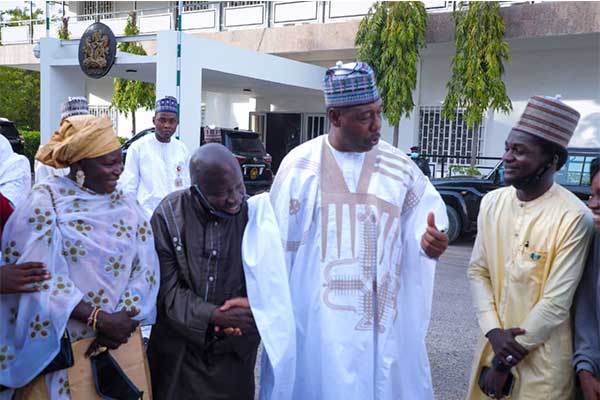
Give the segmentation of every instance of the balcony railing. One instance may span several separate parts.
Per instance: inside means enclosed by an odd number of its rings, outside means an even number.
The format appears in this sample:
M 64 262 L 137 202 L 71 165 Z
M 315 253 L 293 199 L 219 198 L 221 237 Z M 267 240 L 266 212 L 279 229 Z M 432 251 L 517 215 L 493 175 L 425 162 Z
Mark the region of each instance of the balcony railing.
M 265 1 L 231 2 L 201 2 L 201 6 L 185 7 L 182 14 L 182 30 L 190 32 L 211 32 L 319 23 L 329 23 L 362 18 L 367 12 L 372 3 L 352 1 Z M 34 43 L 46 35 L 45 19 L 10 22 L 0 22 L 0 45 Z M 93 21 L 98 20 L 109 26 L 118 37 L 123 35 L 129 11 L 115 11 L 113 12 L 70 16 L 68 24 L 71 39 L 78 39 Z M 171 7 L 133 10 L 137 15 L 137 25 L 141 34 L 154 33 L 158 31 L 175 29 L 175 8 Z M 424 1 L 428 12 L 448 12 L 453 10 L 457 2 L 453 1 Z M 50 20 L 49 37 L 58 37 L 58 31 L 62 24 L 61 18 L 57 17 Z M 500 4 L 506 7 L 523 1 L 505 1 Z

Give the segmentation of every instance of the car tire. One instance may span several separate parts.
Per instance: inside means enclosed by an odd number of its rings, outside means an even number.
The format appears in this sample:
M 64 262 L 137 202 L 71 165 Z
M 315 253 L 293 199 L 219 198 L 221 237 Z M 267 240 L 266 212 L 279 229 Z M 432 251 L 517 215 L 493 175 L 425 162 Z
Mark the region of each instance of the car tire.
M 460 237 L 462 229 L 462 224 L 461 219 L 459 214 L 454 207 L 447 205 L 447 215 L 449 223 L 447 233 L 450 243 L 454 242 Z

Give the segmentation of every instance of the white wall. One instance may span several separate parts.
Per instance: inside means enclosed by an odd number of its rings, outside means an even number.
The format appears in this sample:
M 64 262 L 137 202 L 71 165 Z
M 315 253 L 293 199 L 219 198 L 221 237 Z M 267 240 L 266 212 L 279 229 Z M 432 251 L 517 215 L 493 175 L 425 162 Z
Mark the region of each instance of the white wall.
M 508 95 L 513 105 L 513 111 L 507 115 L 498 112 L 490 113 L 487 123 L 483 156 L 500 156 L 503 152 L 505 140 L 512 126 L 516 123 L 528 100 L 533 95 L 542 95 L 553 96 L 560 93 L 564 102 L 577 109 L 581 115 L 581 120 L 569 146 L 576 147 L 600 147 L 600 34 L 563 37 L 555 37 L 515 40 L 509 42 L 511 52 L 512 62 L 505 65 L 506 70 L 504 78 Z M 446 95 L 446 84 L 451 74 L 451 60 L 453 49 L 451 44 L 429 46 L 422 56 L 422 61 L 419 97 L 419 106 L 440 106 Z M 415 124 L 414 134 L 418 136 L 418 124 Z
M 205 91 L 202 95 L 203 102 L 205 105 L 205 118 L 204 125 L 213 125 L 226 128 L 231 128 L 238 127 L 241 129 L 248 129 L 249 112 L 253 111 L 250 102 L 250 96 L 246 95 L 228 94 L 209 92 Z
M 586 35 L 576 37 L 554 38 L 553 43 L 556 47 L 552 48 L 548 43 L 551 39 L 540 41 L 521 41 L 513 43 L 513 61 L 506 69 L 506 78 L 507 92 L 513 103 L 513 112 L 509 115 L 497 114 L 492 125 L 488 129 L 486 152 L 492 152 L 498 149 L 502 150 L 504 141 L 511 127 L 523 111 L 530 96 L 535 94 L 552 96 L 560 94 L 564 102 L 578 110 L 581 115 L 580 122 L 570 143 L 571 147 L 600 147 L 600 35 Z
M 86 79 L 86 93 L 88 98 L 88 102 L 91 106 L 96 105 L 110 105 L 114 94 L 114 79 L 109 77 L 105 77 L 97 80 L 93 79 Z M 136 113 L 136 133 L 147 128 L 152 127 L 152 118 L 154 114 L 154 110 L 149 110 L 139 109 Z M 131 115 L 126 116 L 120 112 L 116 129 L 118 136 L 125 137 L 132 137 L 132 120 Z
M 256 106 L 256 111 L 271 112 L 291 112 L 314 113 L 325 113 L 325 108 L 324 97 L 308 95 L 301 96 L 295 95 L 297 96 L 269 96 L 257 97 Z

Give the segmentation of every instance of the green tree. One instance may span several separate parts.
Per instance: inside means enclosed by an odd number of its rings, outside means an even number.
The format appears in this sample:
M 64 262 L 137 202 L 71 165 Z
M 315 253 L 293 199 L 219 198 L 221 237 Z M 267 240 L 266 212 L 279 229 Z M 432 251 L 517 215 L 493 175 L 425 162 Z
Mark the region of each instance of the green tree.
M 40 122 L 40 73 L 36 71 L 31 71 L 0 66 L 0 117 L 6 118 L 15 122 L 18 129 L 33 130 L 39 130 Z
M 452 60 L 453 69 L 451 78 L 447 85 L 448 91 L 443 106 L 443 116 L 453 120 L 457 108 L 465 108 L 464 118 L 468 126 L 472 127 L 481 123 L 484 112 L 488 109 L 509 113 L 512 109 L 512 104 L 506 92 L 506 88 L 502 78 L 504 71 L 503 62 L 510 61 L 509 49 L 508 45 L 504 40 L 505 24 L 500 13 L 500 7 L 498 2 L 477 1 L 466 4 L 461 2 L 453 16 L 456 26 L 454 41 L 455 47 L 455 54 Z
M 28 7 L 22 9 L 18 7 L 15 8 L 3 11 L 0 11 L 0 21 L 5 22 L 12 22 L 25 21 L 31 19 L 35 20 L 39 18 L 44 12 L 40 9 L 35 9 L 31 14 Z M 31 38 L 33 35 L 33 27 L 31 24 L 30 28 L 30 32 Z M 1 40 L 1 34 L 0 36 L 0 42 Z
M 32 19 L 35 20 L 39 18 L 39 17 L 43 15 L 43 11 L 40 9 L 35 9 L 32 14 L 26 6 L 22 9 L 16 6 L 16 8 L 4 11 L 2 14 L 3 18 L 2 19 L 3 21 L 14 22 Z
M 155 97 L 155 89 L 153 84 L 139 81 L 129 80 L 121 78 L 115 78 L 114 94 L 112 101 L 112 106 L 127 116 L 131 113 L 132 117 L 132 135 L 136 134 L 136 122 L 135 113 L 140 107 L 149 110 L 154 109 Z M 125 42 L 118 45 L 119 50 L 132 54 L 143 55 L 147 54 L 143 47 L 138 42 Z M 133 36 L 139 34 L 139 30 L 136 25 L 136 16 L 135 12 L 130 12 L 125 30 L 125 36 Z
M 402 116 L 409 116 L 414 107 L 412 92 L 416 89 L 417 75 L 417 66 L 420 49 L 426 46 L 427 13 L 422 2 L 408 1 L 390 2 L 376 2 L 360 23 L 355 43 L 358 47 L 358 59 L 367 62 L 373 69 L 382 100 L 384 116 L 394 128 L 393 145 L 398 146 L 398 125 Z

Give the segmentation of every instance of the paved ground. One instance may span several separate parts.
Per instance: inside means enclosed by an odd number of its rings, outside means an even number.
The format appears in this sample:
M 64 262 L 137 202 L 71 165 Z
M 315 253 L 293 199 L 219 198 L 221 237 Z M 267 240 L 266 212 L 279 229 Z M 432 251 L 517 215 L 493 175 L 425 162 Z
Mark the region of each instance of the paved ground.
M 466 275 L 466 271 L 472 248 L 472 240 L 462 240 L 450 247 L 442 257 L 437 267 L 432 312 L 432 316 L 428 338 L 428 348 L 436 400 L 464 400 L 467 392 L 474 347 L 477 339 L 478 329 Z

